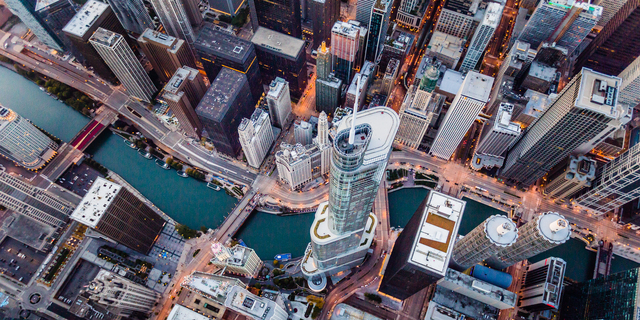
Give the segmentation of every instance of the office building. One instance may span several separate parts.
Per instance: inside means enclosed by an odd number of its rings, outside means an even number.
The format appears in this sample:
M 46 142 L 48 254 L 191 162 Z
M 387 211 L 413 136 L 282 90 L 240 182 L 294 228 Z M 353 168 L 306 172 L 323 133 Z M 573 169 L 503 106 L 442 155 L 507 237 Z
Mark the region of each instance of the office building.
M 188 17 L 182 0 L 150 0 L 151 3 L 155 11 L 167 34 L 173 37 L 187 41 L 188 43 L 192 43 L 195 41 L 196 37 L 192 24 Z
M 477 146 L 476 145 L 475 153 L 471 162 L 471 167 L 476 170 L 480 170 L 484 167 L 488 168 L 499 167 L 503 166 L 505 154 L 510 145 L 514 143 L 521 133 L 521 127 L 517 124 L 511 121 L 514 110 L 514 106 L 510 104 L 502 103 L 494 117 L 484 127 Z
M 512 292 L 497 286 L 452 269 L 448 269 L 444 278 L 438 280 L 437 285 L 448 289 L 501 310 L 510 309 L 515 307 L 518 300 L 518 294 Z
M 452 258 L 461 270 L 465 270 L 472 266 L 481 262 L 493 256 L 501 250 L 514 244 L 518 236 L 518 230 L 515 223 L 506 216 L 500 215 L 492 215 L 471 231 L 454 245 Z
M 134 312 L 139 312 L 143 314 L 147 314 L 151 312 L 160 297 L 159 293 L 151 289 L 127 279 L 115 273 L 102 269 L 101 268 L 95 277 L 84 290 L 90 299 L 105 307 L 110 307 L 118 310 L 119 315 L 123 316 L 128 315 Z
M 238 128 L 240 144 L 241 144 L 243 152 L 250 166 L 258 169 L 268 152 L 275 139 L 269 116 L 267 112 L 257 107 L 250 118 L 243 118 Z
M 556 1 L 543 0 L 538 5 L 536 9 L 527 22 L 524 28 L 521 32 L 517 40 L 523 42 L 529 43 L 533 49 L 537 49 L 543 42 L 554 43 L 558 46 L 565 48 L 569 56 L 586 37 L 596 25 L 602 13 L 602 7 L 590 4 L 586 2 L 572 2 L 564 0 Z
M 46 23 L 41 18 L 35 11 L 35 1 L 25 0 L 5 0 L 4 2 L 14 15 L 18 16 L 23 23 L 27 26 L 40 41 L 50 48 L 60 51 L 64 51 L 62 41 Z
M 181 129 L 187 136 L 198 138 L 202 135 L 202 125 L 195 111 L 195 108 L 204 96 L 207 90 L 203 76 L 195 69 L 186 66 L 177 69 L 172 77 L 164 87 L 161 99 L 166 102 L 169 108 L 178 121 Z
M 365 52 L 365 59 L 369 61 L 376 61 L 382 49 L 382 46 L 386 38 L 389 26 L 390 16 L 392 8 L 392 0 L 375 0 L 371 13 L 371 17 L 368 26 L 369 30 Z
M 457 68 L 458 62 L 461 57 L 464 46 L 464 40 L 460 38 L 437 31 L 435 31 L 432 36 L 430 41 L 427 47 L 427 51 L 429 51 L 429 56 L 432 56 L 441 61 L 443 65 L 449 69 L 453 69 Z
M 640 27 L 640 0 L 628 0 L 621 8 L 582 52 L 576 60 L 574 65 L 573 74 L 578 74 L 583 68 L 589 68 L 595 71 L 610 75 L 620 75 L 640 54 L 640 35 L 637 31 Z
M 127 94 L 144 102 L 150 102 L 157 91 L 157 89 L 129 46 L 121 35 L 99 27 L 89 40 L 98 53 L 107 64 L 119 80 L 124 86 Z
M 317 132 L 318 132 L 316 137 L 314 140 L 314 144 L 317 148 L 320 155 L 320 174 L 324 175 L 328 174 L 331 166 L 332 144 L 329 138 L 329 133 L 328 118 L 325 112 L 321 112 L 318 118 Z
M 478 63 L 481 59 L 488 44 L 492 38 L 495 31 L 502 17 L 503 5 L 499 3 L 493 2 L 488 4 L 483 18 L 476 30 L 474 36 L 473 36 L 461 65 L 460 71 L 465 72 L 471 70 L 475 70 Z
M 209 320 L 209 317 L 200 313 L 178 304 L 175 304 L 171 310 L 168 316 L 167 320 L 182 320 L 186 319 L 193 320 Z
M 543 94 L 529 89 L 525 92 L 524 97 L 528 100 L 524 108 L 520 114 L 515 118 L 515 122 L 519 123 L 522 127 L 527 127 L 532 124 L 534 120 L 538 119 L 542 114 L 545 109 L 554 101 L 557 94 L 553 94 L 549 95 Z
M 411 86 L 401 106 L 399 115 L 400 117 L 400 125 L 395 140 L 396 142 L 407 146 L 411 148 L 416 149 L 421 146 L 423 139 L 429 130 L 433 131 L 435 123 L 439 116 L 445 101 L 445 97 L 439 94 L 421 90 L 418 86 Z M 436 68 L 433 72 L 438 72 Z
M 406 60 L 414 45 L 415 35 L 406 32 L 400 31 L 402 29 L 398 28 L 392 31 L 391 37 L 384 41 L 378 63 L 379 71 L 381 73 L 386 72 L 387 65 L 393 58 L 401 62 Z
M 552 199 L 562 199 L 569 198 L 574 194 L 583 189 L 591 187 L 591 182 L 595 179 L 596 167 L 596 161 L 583 156 L 577 157 L 570 156 L 565 162 L 561 162 L 557 167 L 555 171 L 550 172 L 546 180 L 548 181 L 544 187 L 543 194 Z
M 187 17 L 194 31 L 198 29 L 201 24 L 203 20 L 203 14 L 200 10 L 200 0 L 182 0 L 182 4 Z
M 316 79 L 316 110 L 320 112 L 324 112 L 332 116 L 340 104 L 342 81 L 336 77 L 332 74 L 326 79 Z
M 360 28 L 347 22 L 337 21 L 333 26 L 331 30 L 331 54 L 333 62 L 333 70 L 336 77 L 346 84 L 350 83 L 352 78 L 355 73 L 356 63 L 360 40 Z
M 634 107 L 640 104 L 640 57 L 638 57 L 627 67 L 618 75 L 622 80 L 620 88 L 618 103 L 627 106 Z
M 340 17 L 340 0 L 309 0 L 307 1 L 311 14 L 309 18 L 313 21 L 313 42 L 312 44 L 313 48 L 320 46 L 323 41 L 329 43 L 331 40 L 331 31 L 336 21 L 338 21 Z M 306 0 L 302 0 L 303 4 Z
M 147 28 L 155 29 L 155 26 L 151 18 L 143 0 L 105 0 L 113 10 L 118 19 L 124 28 L 135 35 L 139 35 Z M 115 32 L 115 30 L 109 30 Z
M 424 15 L 429 5 L 429 3 L 425 1 L 409 0 L 401 0 L 400 5 L 397 12 L 396 21 L 399 25 L 412 30 L 417 30 L 421 27 L 421 23 Z
M 254 106 L 263 93 L 262 82 L 254 45 L 249 41 L 244 40 L 238 37 L 214 29 L 214 25 L 206 24 L 202 28 L 195 43 L 193 45 L 197 55 L 210 82 L 214 81 L 222 69 L 230 69 L 244 74 L 248 81 L 252 96 Z
M 409 221 L 395 243 L 380 285 L 379 291 L 401 300 L 405 300 L 426 287 L 445 277 L 466 203 L 462 200 L 437 192 L 431 191 Z
M 17 165 L 24 167 L 30 170 L 37 170 L 41 168 L 57 154 L 58 145 L 54 141 L 27 120 L 12 110 L 4 107 L 0 104 L 0 155 L 12 161 Z
M 303 146 L 302 144 L 290 145 L 282 142 L 279 152 L 278 150 L 275 155 L 276 159 L 276 164 L 278 171 L 278 175 L 281 181 L 287 183 L 291 190 L 298 190 L 307 183 L 311 181 L 313 177 L 313 168 L 311 163 L 313 158 L 310 150 L 312 146 Z
M 635 268 L 625 271 L 616 273 L 579 283 L 566 286 L 561 305 L 561 315 L 562 319 L 571 320 L 597 319 L 608 320 L 633 320 L 637 315 L 640 304 L 637 293 L 640 288 L 640 269 Z
M 486 114 L 494 115 L 501 103 L 505 102 L 516 105 L 522 103 L 526 104 L 526 99 L 523 99 L 521 95 L 516 92 L 515 78 L 525 72 L 536 56 L 537 51 L 530 48 L 530 44 L 516 40 L 507 54 L 504 60 L 501 64 L 496 75 L 495 81 L 496 85 L 492 88 L 490 102 L 485 111 Z
M 313 127 L 309 122 L 305 121 L 296 120 L 294 124 L 294 135 L 296 143 L 304 146 L 310 144 L 311 144 L 313 136 Z
M 325 276 L 349 269 L 361 263 L 373 240 L 378 219 L 370 212 L 389 158 L 394 137 L 398 129 L 399 119 L 395 111 L 385 107 L 375 107 L 359 112 L 355 111 L 350 115 L 345 117 L 339 122 L 333 142 L 333 157 L 331 162 L 329 200 L 319 205 L 310 231 L 311 241 L 302 263 L 303 274 L 310 279 L 309 283 L 313 290 L 321 290 L 326 284 Z
M 332 54 L 329 47 L 327 47 L 326 42 L 323 41 L 317 50 L 316 64 L 317 78 L 320 79 L 326 79 L 329 77 L 333 70 Z
M 433 301 L 429 301 L 427 310 L 425 316 L 424 320 L 462 320 L 467 317 L 463 314 L 458 312 L 444 306 L 440 305 Z
M 284 78 L 277 77 L 269 84 L 269 90 L 266 95 L 266 100 L 272 125 L 284 130 L 292 111 L 292 106 L 290 97 L 289 84 Z
M 288 318 L 288 314 L 284 308 L 284 303 L 281 297 L 278 296 L 275 301 L 262 297 L 257 296 L 248 291 L 243 284 L 243 286 L 233 286 L 227 295 L 227 298 L 225 302 L 225 307 L 235 311 L 249 318 L 257 320 L 285 320 Z
M 242 286 L 245 284 L 238 279 L 226 276 L 194 271 L 191 275 L 187 276 L 181 284 L 181 288 L 188 290 L 187 298 L 180 302 L 185 306 L 202 314 L 208 317 L 208 319 L 212 318 L 221 319 L 226 310 L 224 303 L 230 290 L 234 286 Z
M 279 77 L 287 81 L 290 89 L 291 96 L 297 99 L 302 96 L 307 85 L 308 81 L 305 46 L 305 41 L 262 27 L 259 27 L 252 37 L 251 41 L 255 46 L 256 53 L 262 79 L 262 83 L 269 83 Z
M 356 11 L 356 20 L 365 26 L 368 26 L 370 21 L 372 8 L 377 0 L 357 0 Z
M 507 181 L 527 187 L 533 184 L 566 157 L 584 144 L 590 145 L 583 149 L 588 152 L 594 147 L 620 127 L 621 123 L 626 123 L 630 117 L 629 110 L 617 104 L 618 89 L 620 85 L 620 78 L 606 75 L 585 68 L 581 73 L 572 78 L 552 104 L 548 106 L 542 115 L 528 127 L 521 139 L 510 148 L 500 175 Z
M 62 31 L 66 24 L 74 17 L 77 12 L 76 7 L 71 0 L 38 0 L 34 9 L 37 15 L 49 29 L 62 43 L 63 49 L 66 51 L 70 51 L 75 55 L 79 54 L 72 44 L 69 38 Z
M 243 118 L 249 118 L 255 109 L 255 102 L 252 96 L 247 78 L 243 73 L 227 68 L 223 68 L 215 79 L 211 84 L 205 95 L 196 108 L 196 112 L 217 152 L 225 154 L 232 157 L 236 157 L 240 151 L 241 147 L 238 134 L 238 126 Z
M 301 2 L 306 0 L 276 0 L 272 1 L 262 0 L 249 0 L 250 14 L 251 21 L 254 32 L 257 32 L 259 27 L 263 27 L 299 39 L 302 37 L 301 17 Z
M 8 209 L 53 227 L 57 228 L 65 226 L 69 219 L 69 217 L 75 208 L 74 204 L 43 189 L 31 185 L 17 178 L 10 175 L 4 170 L 0 174 L 0 204 Z
M 262 261 L 255 252 L 254 250 L 238 244 L 231 248 L 226 247 L 219 242 L 215 242 L 210 246 L 213 253 L 212 264 L 221 268 L 226 267 L 226 271 L 235 274 L 251 278 L 257 275 L 258 272 L 262 266 Z
M 496 269 L 503 269 L 516 263 L 534 256 L 566 242 L 570 238 L 571 230 L 568 221 L 561 215 L 555 212 L 544 212 L 539 215 L 518 228 L 518 237 L 515 243 L 510 246 L 504 248 L 491 258 L 485 261 L 492 267 Z
M 166 224 L 165 220 L 146 204 L 125 188 L 106 179 L 98 177 L 89 189 L 87 193 L 71 215 L 71 219 L 75 220 L 95 230 L 108 238 L 126 246 L 131 249 L 146 255 L 150 250 Z
M 483 11 L 478 9 L 479 5 L 479 1 L 465 1 L 463 6 L 456 6 L 454 2 L 460 4 L 463 2 L 450 0 L 445 2 L 436 24 L 434 33 L 437 32 L 446 34 L 466 41 L 472 37 L 478 24 L 483 18 Z
M 234 17 L 235 17 L 242 6 L 246 2 L 243 0 L 208 0 L 208 4 L 213 11 Z
M 382 79 L 382 84 L 381 88 L 380 93 L 384 95 L 389 96 L 395 86 L 395 81 L 398 75 L 399 70 L 401 66 L 400 65 L 400 61 L 396 59 L 392 59 L 387 66 L 386 71 Z
M 527 266 L 524 277 L 524 282 L 520 292 L 520 298 L 518 302 L 519 307 L 529 312 L 537 312 L 552 309 L 559 309 L 563 291 L 563 285 L 566 266 L 566 262 L 560 258 L 551 257 Z
M 449 160 L 480 112 L 484 107 L 488 100 L 490 91 L 494 80 L 493 78 L 473 71 L 470 71 L 465 78 L 440 126 L 438 133 L 430 150 L 430 154 L 445 160 Z
M 150 29 L 146 29 L 137 40 L 141 50 L 147 58 L 161 81 L 166 82 L 171 78 L 178 69 L 184 66 L 192 68 L 196 67 L 193 53 L 190 48 L 188 43 L 183 40 Z
M 530 89 L 542 93 L 547 93 L 555 79 L 558 69 L 554 67 L 544 64 L 534 60 L 530 65 L 529 70 L 527 74 L 522 81 L 521 86 L 523 88 Z

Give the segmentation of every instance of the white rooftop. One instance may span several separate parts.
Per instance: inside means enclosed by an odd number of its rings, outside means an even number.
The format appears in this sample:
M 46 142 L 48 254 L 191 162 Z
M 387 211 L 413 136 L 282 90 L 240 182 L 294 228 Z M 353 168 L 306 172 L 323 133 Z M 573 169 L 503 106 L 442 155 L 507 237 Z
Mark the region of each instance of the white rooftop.
M 494 126 L 494 130 L 500 132 L 504 133 L 518 136 L 521 132 L 521 127 L 517 124 L 511 121 L 513 113 L 514 105 L 506 103 L 501 103 L 499 107 L 498 112 Z
M 449 57 L 455 60 L 459 59 L 462 54 L 463 49 L 464 45 L 464 40 L 460 38 L 450 35 L 444 33 L 436 30 L 433 34 L 428 46 L 428 50 L 435 53 L 441 54 L 445 56 Z
M 331 319 L 340 320 L 382 320 L 382 319 L 349 305 L 341 303 L 335 307 L 331 316 Z
M 109 8 L 109 4 L 94 0 L 88 0 L 76 14 L 67 24 L 63 29 L 64 32 L 80 37 L 82 37 L 89 29 L 92 25 L 103 12 Z
M 37 11 L 42 10 L 42 9 L 47 7 L 60 1 L 69 1 L 67 0 L 39 0 L 36 2 L 35 9 L 34 9 L 37 13 Z
M 494 78 L 474 71 L 470 71 L 466 76 L 461 89 L 461 93 L 462 95 L 485 103 L 488 102 L 490 96 L 491 90 L 494 80 Z
M 566 242 L 569 238 L 571 234 L 571 229 L 567 220 L 563 216 L 556 212 L 547 212 L 540 215 L 537 220 L 537 228 L 540 234 L 550 242 L 554 243 L 559 244 Z
M 430 192 L 426 207 L 420 223 L 420 229 L 414 240 L 412 251 L 409 258 L 409 262 L 433 273 L 444 276 L 448 267 L 451 256 L 453 246 L 456 238 L 466 202 L 462 200 L 437 192 Z
M 483 25 L 487 25 L 494 28 L 497 28 L 502 16 L 503 7 L 500 3 L 492 2 L 487 5 L 487 7 L 482 23 Z
M 355 38 L 358 34 L 360 27 L 358 27 L 354 25 L 347 22 L 340 21 L 336 21 L 333 27 L 332 28 L 332 33 L 334 33 L 351 38 Z
M 390 151 L 395 136 L 399 127 L 399 118 L 397 114 L 393 109 L 384 106 L 380 106 L 357 112 L 356 125 L 368 123 L 372 129 L 372 137 L 365 153 L 363 163 L 366 164 L 382 160 L 386 161 L 388 155 Z M 338 125 L 337 132 L 344 130 L 349 130 L 351 127 L 351 120 L 354 114 L 350 114 L 343 118 Z
M 198 73 L 198 71 L 192 68 L 185 66 L 177 69 L 170 80 L 167 83 L 164 88 L 164 91 L 174 94 L 177 94 L 182 87 L 182 84 L 188 79 L 196 78 L 195 77 Z
M 304 41 L 276 31 L 260 26 L 253 36 L 251 42 L 258 47 L 263 47 L 278 52 L 295 59 L 304 51 L 305 42 Z
M 98 177 L 94 183 L 93 183 L 85 196 L 72 214 L 71 218 L 91 228 L 95 228 L 120 189 L 123 187 L 101 177 Z
M 516 240 L 518 236 L 517 227 L 513 221 L 507 217 L 502 215 L 493 215 L 487 219 L 484 228 L 485 233 L 488 239 L 494 244 L 504 247 L 512 245 Z
M 616 76 L 606 75 L 587 68 L 582 68 L 582 76 L 580 80 L 580 88 L 575 102 L 575 106 L 600 113 L 610 118 L 619 119 L 627 115 L 627 108 L 617 104 L 618 95 L 622 79 Z
M 447 69 L 443 75 L 443 79 L 439 87 L 440 90 L 455 95 L 459 90 L 464 80 L 464 76 L 459 72 L 455 71 L 451 69 Z
M 199 272 L 194 272 L 185 279 L 182 284 L 182 287 L 195 291 L 202 295 L 222 303 L 226 300 L 228 294 L 234 285 L 238 285 L 242 286 L 243 284 L 240 280 L 233 278 L 217 275 Z
M 265 298 L 254 295 L 243 287 L 237 286 L 233 286 L 228 294 L 225 304 L 226 307 L 252 318 L 265 320 L 276 319 L 278 318 L 278 314 L 276 314 L 276 310 L 284 311 L 276 302 Z
M 197 312 L 180 305 L 176 304 L 172 309 L 168 316 L 167 320 L 210 320 L 210 318 Z

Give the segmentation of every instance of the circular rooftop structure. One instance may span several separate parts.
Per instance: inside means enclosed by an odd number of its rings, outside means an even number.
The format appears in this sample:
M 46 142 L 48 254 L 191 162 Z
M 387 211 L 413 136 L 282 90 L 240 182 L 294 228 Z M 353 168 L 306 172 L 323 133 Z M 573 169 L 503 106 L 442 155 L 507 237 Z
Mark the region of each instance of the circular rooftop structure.
M 325 289 L 327 284 L 327 280 L 325 275 L 323 274 L 319 274 L 311 277 L 307 282 L 310 289 L 315 292 L 319 292 Z
M 546 212 L 538 217 L 537 223 L 537 228 L 540 235 L 548 241 L 556 244 L 560 244 L 565 242 L 569 239 L 571 234 L 571 230 L 568 222 L 563 216 L 556 212 Z
M 484 230 L 487 238 L 494 244 L 498 246 L 505 247 L 509 246 L 516 242 L 516 240 L 518 237 L 518 230 L 516 224 L 512 220 L 505 216 L 501 215 L 493 215 L 487 219 L 484 226 Z

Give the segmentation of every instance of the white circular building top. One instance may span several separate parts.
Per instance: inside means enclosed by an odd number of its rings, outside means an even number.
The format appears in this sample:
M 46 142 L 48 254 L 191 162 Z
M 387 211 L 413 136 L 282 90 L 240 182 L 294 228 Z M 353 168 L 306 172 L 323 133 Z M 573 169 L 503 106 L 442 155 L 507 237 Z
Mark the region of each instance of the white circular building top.
M 499 246 L 506 247 L 511 245 L 515 242 L 518 237 L 518 231 L 516 225 L 512 220 L 505 216 L 501 215 L 493 215 L 486 220 L 484 230 L 487 237 L 492 243 Z
M 571 229 L 567 220 L 563 216 L 556 212 L 546 212 L 538 217 L 538 223 L 537 227 L 539 232 L 544 238 L 553 243 L 560 244 L 566 242 L 570 237 L 571 233 Z

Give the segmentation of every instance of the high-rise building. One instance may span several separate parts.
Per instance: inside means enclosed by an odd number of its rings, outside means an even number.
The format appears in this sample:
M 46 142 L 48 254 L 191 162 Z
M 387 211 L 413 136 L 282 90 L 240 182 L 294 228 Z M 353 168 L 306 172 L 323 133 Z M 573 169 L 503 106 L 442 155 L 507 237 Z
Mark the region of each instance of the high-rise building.
M 134 312 L 139 312 L 145 314 L 151 311 L 160 298 L 160 294 L 152 289 L 148 288 L 141 284 L 136 283 L 117 274 L 101 268 L 95 277 L 84 290 L 89 295 L 89 299 L 94 301 L 103 306 L 113 308 L 119 311 L 119 316 L 128 315 Z
M 560 163 L 554 171 L 550 172 L 547 178 L 548 183 L 544 186 L 543 193 L 546 197 L 553 199 L 563 199 L 568 198 L 584 188 L 591 187 L 591 182 L 595 179 L 596 167 L 596 161 L 583 156 L 577 157 L 570 156 L 566 161 Z
M 272 145 L 275 139 L 269 116 L 267 112 L 257 107 L 253 113 L 250 119 L 243 118 L 238 128 L 239 134 L 239 138 L 241 146 L 248 163 L 250 166 L 258 169 Z
M 166 320 L 179 320 L 183 319 L 196 320 L 205 320 L 212 319 L 207 316 L 183 306 L 178 304 L 176 304 L 171 310 Z
M 35 10 L 35 1 L 27 0 L 6 0 L 4 1 L 13 14 L 19 17 L 22 22 L 33 32 L 40 41 L 51 48 L 59 51 L 63 51 L 63 44 L 61 40 L 45 22 L 40 17 Z
M 331 39 L 331 31 L 336 21 L 338 21 L 340 17 L 340 0 L 307 0 L 308 6 L 310 7 L 311 17 L 310 17 L 313 22 L 313 42 L 312 44 L 313 48 L 320 46 L 323 41 L 330 43 Z M 306 0 L 302 0 L 303 4 Z
M 284 305 L 280 297 L 279 302 L 263 297 L 256 296 L 247 290 L 244 285 L 242 286 L 233 286 L 227 295 L 225 306 L 229 309 L 233 310 L 249 318 L 257 320 L 286 320 L 289 316 L 283 307 Z
M 356 13 L 356 20 L 368 27 L 371 16 L 372 7 L 373 7 L 376 0 L 357 0 Z
M 501 310 L 510 309 L 515 307 L 518 299 L 518 294 L 508 290 L 452 269 L 448 269 L 444 278 L 438 280 L 437 285 L 455 292 Z M 435 320 L 441 318 L 432 318 Z M 441 320 L 450 320 L 446 318 Z
M 333 69 L 332 58 L 332 53 L 330 52 L 330 48 L 326 46 L 326 42 L 323 41 L 319 47 L 317 51 L 316 65 L 317 77 L 319 79 L 327 79 L 331 74 Z
M 463 39 L 437 31 L 435 31 L 432 36 L 430 41 L 427 47 L 427 51 L 429 51 L 429 55 L 434 57 L 441 61 L 441 63 L 449 69 L 456 69 L 463 50 L 465 41 Z
M 516 40 L 502 63 L 496 75 L 495 81 L 495 85 L 492 89 L 490 100 L 490 105 L 487 106 L 485 113 L 492 115 L 495 114 L 502 102 L 512 103 L 513 104 L 518 102 L 519 95 L 514 92 L 515 88 L 514 81 L 517 76 L 526 70 L 536 56 L 537 51 L 530 48 L 530 44 Z M 516 99 L 509 99 L 513 97 Z
M 446 0 L 442 9 L 435 27 L 435 31 L 441 32 L 465 40 L 469 40 L 473 35 L 477 26 L 484 16 L 484 11 L 481 7 L 481 1 L 477 0 L 468 1 L 452 0 Z
M 182 0 L 182 4 L 185 12 L 190 23 L 193 29 L 198 29 L 203 20 L 203 15 L 200 9 L 200 0 Z
M 380 92 L 382 94 L 389 96 L 392 92 L 395 86 L 395 81 L 398 75 L 398 73 L 401 67 L 399 60 L 395 59 L 391 59 L 388 64 L 384 75 L 382 80 L 382 84 Z
M 311 230 L 311 243 L 306 252 L 302 265 L 303 274 L 311 280 L 312 289 L 321 291 L 327 280 L 321 281 L 326 274 L 333 274 L 350 268 L 361 263 L 374 237 L 377 219 L 371 212 L 372 205 L 385 171 L 391 148 L 399 123 L 398 115 L 388 107 L 374 107 L 358 113 L 355 109 L 353 114 L 345 117 L 339 122 L 333 142 L 333 156 L 331 164 L 330 177 L 329 201 L 319 204 Z
M 288 184 L 291 190 L 298 190 L 305 184 L 311 181 L 313 177 L 312 154 L 309 146 L 304 146 L 301 144 L 292 145 L 284 143 L 280 145 L 280 150 L 276 152 L 275 156 L 276 160 L 275 160 L 280 180 Z
M 226 267 L 226 271 L 231 273 L 248 277 L 255 277 L 262 266 L 262 261 L 258 256 L 253 249 L 243 246 L 238 244 L 231 248 L 226 247 L 219 242 L 215 242 L 210 246 L 213 253 L 213 257 L 211 261 L 212 264 L 221 268 Z
M 457 264 L 460 269 L 464 270 L 493 256 L 501 250 L 514 244 L 518 236 L 518 230 L 515 223 L 506 216 L 500 215 L 492 215 L 471 231 L 455 244 L 453 251 L 453 261 Z
M 447 113 L 442 123 L 429 153 L 442 159 L 449 160 L 482 109 L 488 101 L 490 90 L 494 81 L 492 77 L 488 76 L 472 71 L 470 71 L 466 76 Z
M 65 25 L 74 17 L 77 12 L 76 7 L 71 0 L 37 0 L 35 7 L 35 11 L 39 17 L 57 37 L 62 43 L 64 50 L 71 51 L 74 55 L 78 55 L 78 53 L 73 46 L 69 38 L 62 31 Z
M 196 40 L 196 35 L 192 27 L 192 24 L 187 14 L 185 6 L 183 4 L 183 0 L 150 0 L 151 3 L 157 15 L 165 30 L 169 35 L 186 41 L 192 43 Z
M 415 35 L 406 32 L 399 28 L 396 28 L 388 38 L 384 41 L 378 62 L 379 73 L 386 72 L 387 65 L 393 58 L 401 62 L 406 60 L 414 46 Z
M 296 99 L 302 96 L 307 85 L 308 79 L 306 59 L 305 42 L 301 40 L 260 26 L 253 36 L 251 40 L 255 47 L 257 57 L 260 68 L 263 83 L 269 83 L 278 77 L 283 78 L 288 82 L 291 94 Z
M 132 249 L 143 254 L 148 254 L 166 224 L 165 220 L 145 203 L 125 188 L 106 179 L 98 177 L 89 189 L 85 196 L 72 214 L 71 218 L 93 229 L 107 237 Z
M 527 187 L 533 184 L 557 164 L 575 150 L 585 143 L 593 145 L 586 148 L 587 152 L 619 128 L 621 124 L 630 119 L 629 110 L 617 104 L 618 91 L 620 84 L 620 78 L 606 75 L 585 68 L 568 83 L 552 104 L 547 107 L 542 115 L 530 125 L 522 136 L 510 149 L 500 175 L 506 180 Z
M 595 71 L 610 75 L 618 75 L 634 61 L 640 54 L 640 35 L 637 31 L 640 27 L 640 0 L 628 0 L 598 34 L 596 38 L 585 48 L 577 59 L 574 65 L 573 74 L 578 74 L 583 68 L 589 68 Z
M 294 135 L 296 143 L 305 146 L 311 144 L 313 136 L 313 126 L 309 122 L 305 121 L 296 120 L 294 124 Z
M 568 221 L 561 215 L 555 212 L 544 212 L 523 225 L 518 230 L 518 237 L 515 243 L 510 246 L 504 248 L 492 257 L 486 260 L 491 267 L 498 269 L 503 269 L 516 263 L 534 256 L 566 242 L 570 238 L 571 230 Z
M 586 2 L 577 2 L 573 3 L 565 0 L 555 1 L 544 0 L 540 2 L 532 15 L 521 32 L 517 40 L 531 44 L 532 48 L 537 49 L 543 42 L 556 43 L 556 45 L 567 49 L 569 56 L 586 37 L 596 25 L 602 13 L 602 7 L 590 4 Z
M 138 43 L 141 49 L 153 67 L 161 81 L 165 82 L 169 80 L 179 68 L 185 66 L 195 68 L 195 62 L 193 53 L 190 48 L 188 43 L 183 40 L 147 28 L 138 39 Z
M 429 5 L 429 3 L 425 1 L 409 0 L 401 0 L 400 5 L 397 12 L 396 21 L 400 25 L 410 29 L 416 30 L 420 28 L 423 17 Z
M 332 72 L 333 69 L 332 54 L 324 41 L 318 50 L 316 62 L 317 75 L 316 84 L 316 110 L 332 115 L 339 106 L 341 92 L 342 80 L 338 79 Z
M 409 89 L 400 108 L 400 125 L 396 136 L 395 141 L 416 150 L 421 144 L 425 135 L 430 127 L 433 128 L 445 102 L 445 97 L 432 91 L 422 90 L 423 86 L 418 86 L 412 85 Z M 434 68 L 427 71 L 429 75 L 437 75 L 438 70 Z
M 395 243 L 378 291 L 402 300 L 406 299 L 442 278 L 445 277 L 453 251 L 453 246 L 455 242 L 466 202 L 462 200 L 437 192 L 431 191 L 409 221 Z
M 241 8 L 244 3 L 244 0 L 208 0 L 209 5 L 211 9 L 217 12 L 234 17 L 235 17 L 238 12 Z
M 196 114 L 195 108 L 204 96 L 207 90 L 203 77 L 196 69 L 185 66 L 178 68 L 171 78 L 164 87 L 161 99 L 166 102 L 173 114 L 177 119 L 182 130 L 190 137 L 200 137 L 202 132 L 202 124 Z
M 195 43 L 193 44 L 197 55 L 210 82 L 216 78 L 222 69 L 231 69 L 244 74 L 248 80 L 253 100 L 253 106 L 263 94 L 262 82 L 254 45 L 249 41 L 244 40 L 238 37 L 214 29 L 214 25 L 206 24 L 202 28 Z
M 514 106 L 510 104 L 502 103 L 497 112 L 490 122 L 486 124 L 483 130 L 473 158 L 470 166 L 478 171 L 484 167 L 490 168 L 495 167 L 501 167 L 504 161 L 505 154 L 510 145 L 521 135 L 521 127 L 517 124 L 511 121 L 514 110 Z
M 41 168 L 57 154 L 58 145 L 54 141 L 27 120 L 11 110 L 0 105 L 0 154 L 17 164 L 30 170 L 37 170 Z
M 333 26 L 331 30 L 331 54 L 333 62 L 333 69 L 336 77 L 340 79 L 344 83 L 350 83 L 351 79 L 355 73 L 354 69 L 356 64 L 360 38 L 360 28 L 347 22 L 337 21 Z
M 367 42 L 365 52 L 365 59 L 369 61 L 377 61 L 378 56 L 379 56 L 388 31 L 390 16 L 392 9 L 392 0 L 376 0 L 376 1 L 372 8 L 370 20 L 368 25 L 369 29 Z
M 251 17 L 251 21 L 254 32 L 257 32 L 259 26 L 267 28 L 299 39 L 302 37 L 301 18 L 300 2 L 306 0 L 277 0 L 273 1 L 261 0 L 249 0 L 249 4 Z
M 520 292 L 520 298 L 518 302 L 519 307 L 529 312 L 537 312 L 552 309 L 559 309 L 563 290 L 563 284 L 566 266 L 566 262 L 562 258 L 551 257 L 527 266 L 524 276 L 524 282 Z
M 628 106 L 633 107 L 637 106 L 640 102 L 640 55 L 627 67 L 618 75 L 622 80 L 619 96 L 618 103 Z
M 147 28 L 155 29 L 154 24 L 144 4 L 143 0 L 105 0 L 105 2 L 109 4 L 118 18 L 124 28 L 136 35 L 140 34 Z M 109 30 L 111 31 L 118 32 L 115 30 Z
M 255 108 L 255 101 L 250 90 L 250 85 L 245 74 L 228 68 L 223 68 L 215 79 L 211 84 L 205 95 L 196 108 L 196 113 L 202 123 L 204 128 L 217 151 L 232 157 L 236 157 L 241 149 L 238 133 L 238 127 L 242 119 L 250 117 Z
M 150 102 L 157 91 L 157 89 L 129 46 L 122 35 L 110 31 L 99 27 L 89 40 L 94 47 L 116 76 L 124 86 L 128 95 L 146 102 Z
M 183 305 L 208 317 L 207 319 L 217 318 L 221 319 L 226 310 L 224 303 L 228 294 L 233 286 L 244 286 L 243 282 L 236 278 L 220 275 L 195 271 L 191 275 L 187 276 L 181 284 L 181 288 L 188 290 L 191 294 L 187 295 L 187 298 L 180 301 Z M 177 320 L 184 320 L 184 318 L 174 319 Z
M 266 95 L 266 100 L 269 111 L 271 122 L 271 124 L 281 129 L 284 129 L 288 122 L 292 109 L 292 107 L 289 90 L 289 84 L 284 78 L 277 77 L 269 84 L 269 90 Z
M 503 4 L 492 2 L 487 5 L 484 17 L 479 25 L 476 29 L 474 36 L 472 38 L 460 68 L 460 72 L 466 72 L 470 70 L 475 70 L 478 63 L 481 59 L 487 46 L 500 22 L 502 16 Z
M 4 170 L 0 174 L 0 204 L 8 209 L 28 217 L 56 228 L 65 226 L 75 207 L 74 204 L 53 194 L 48 191 L 31 185 L 17 178 L 10 175 Z

